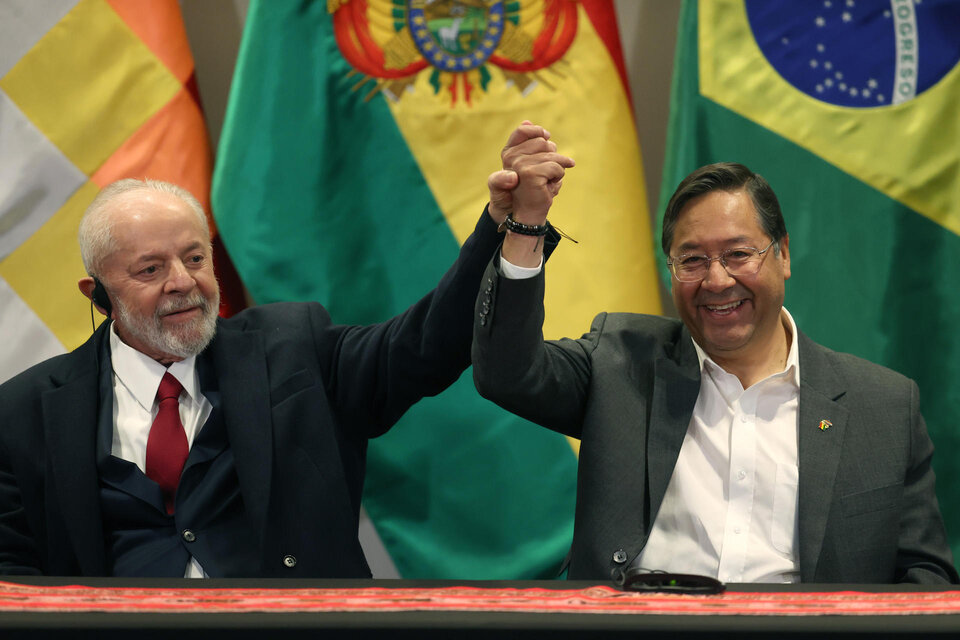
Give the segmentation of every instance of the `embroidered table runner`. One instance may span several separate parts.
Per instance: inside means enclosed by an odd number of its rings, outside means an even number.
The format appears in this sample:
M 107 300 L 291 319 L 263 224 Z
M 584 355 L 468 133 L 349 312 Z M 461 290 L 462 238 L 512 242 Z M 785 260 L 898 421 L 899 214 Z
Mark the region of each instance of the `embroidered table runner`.
M 441 611 L 616 614 L 793 616 L 842 615 L 911 615 L 960 613 L 960 591 L 880 593 L 853 592 L 784 593 L 736 592 L 705 596 L 622 592 L 606 586 L 595 586 L 579 589 L 446 587 L 436 588 L 400 588 L 378 587 L 354 588 L 235 588 L 219 589 L 62 586 L 37 586 L 0 582 L 0 612 L 153 612 L 226 613 L 249 612 L 362 612 Z

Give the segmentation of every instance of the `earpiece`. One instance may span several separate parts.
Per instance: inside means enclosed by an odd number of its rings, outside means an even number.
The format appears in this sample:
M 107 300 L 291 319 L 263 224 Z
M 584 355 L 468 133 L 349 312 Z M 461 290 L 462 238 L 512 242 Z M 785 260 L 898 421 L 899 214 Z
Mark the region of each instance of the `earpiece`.
M 105 310 L 108 317 L 112 314 L 112 304 L 104 286 L 97 278 L 94 278 L 95 287 L 92 292 L 91 298 L 94 304 Z

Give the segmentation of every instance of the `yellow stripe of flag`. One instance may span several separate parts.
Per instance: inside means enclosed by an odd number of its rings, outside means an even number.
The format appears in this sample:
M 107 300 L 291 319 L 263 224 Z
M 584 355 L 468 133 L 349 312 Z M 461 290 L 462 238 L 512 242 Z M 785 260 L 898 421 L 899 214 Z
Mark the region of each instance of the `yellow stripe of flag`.
M 83 172 L 90 175 L 145 121 L 180 90 L 181 85 L 103 0 L 83 0 L 37 43 L 10 71 L 0 82 L 0 86 L 36 126 Z

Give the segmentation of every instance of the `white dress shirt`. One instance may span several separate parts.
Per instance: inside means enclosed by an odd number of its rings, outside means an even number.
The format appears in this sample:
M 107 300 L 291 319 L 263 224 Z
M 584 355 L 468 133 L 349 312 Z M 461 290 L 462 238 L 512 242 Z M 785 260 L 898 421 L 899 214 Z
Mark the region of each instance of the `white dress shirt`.
M 648 540 L 638 561 L 641 568 L 713 576 L 723 582 L 763 582 L 786 583 L 799 581 L 799 564 L 797 556 L 798 430 L 799 367 L 797 349 L 797 329 L 791 315 L 784 308 L 783 313 L 793 335 L 785 368 L 744 390 L 738 378 L 722 369 L 694 343 L 701 367 L 701 388 L 672 476 Z
M 156 397 L 162 377 L 168 370 L 180 383 L 184 389 L 179 398 L 179 410 L 181 421 L 184 427 L 189 448 L 212 411 L 212 406 L 201 391 L 195 369 L 195 356 L 173 363 L 168 368 L 124 343 L 117 335 L 113 324 L 110 333 L 111 358 L 113 371 L 113 420 L 112 455 L 135 464 L 145 473 L 146 448 L 150 429 L 159 409 Z M 192 556 L 185 572 L 185 577 L 208 577 Z
M 507 260 L 501 254 L 500 259 L 500 272 L 508 279 L 526 279 L 531 278 L 539 274 L 543 266 L 543 257 L 541 256 L 540 266 L 534 267 L 524 267 L 515 265 Z

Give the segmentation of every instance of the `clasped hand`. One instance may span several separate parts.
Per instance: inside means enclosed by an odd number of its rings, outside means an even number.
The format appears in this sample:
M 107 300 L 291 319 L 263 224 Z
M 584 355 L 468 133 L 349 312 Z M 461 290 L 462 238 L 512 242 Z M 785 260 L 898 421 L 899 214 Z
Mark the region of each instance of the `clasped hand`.
M 545 128 L 525 120 L 509 137 L 501 153 L 502 170 L 492 173 L 487 181 L 490 194 L 489 213 L 496 222 L 501 223 L 510 212 L 516 221 L 531 225 L 540 225 L 544 224 L 553 199 L 559 192 L 566 169 L 576 166 L 572 159 L 557 152 L 557 146 L 550 138 L 550 134 Z

